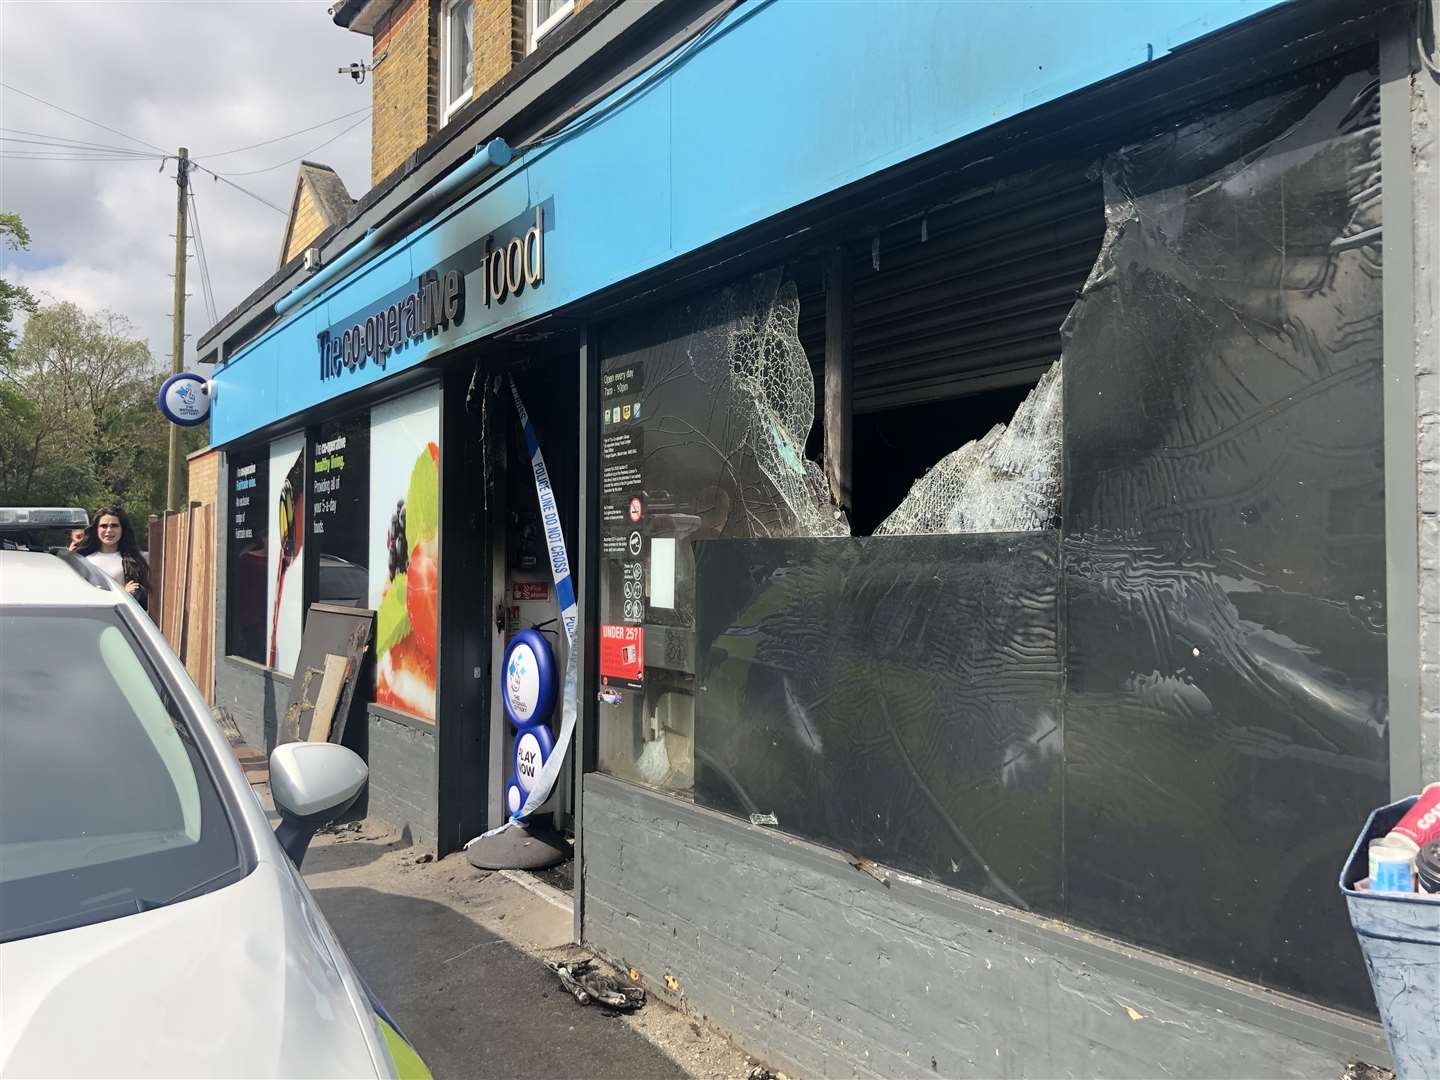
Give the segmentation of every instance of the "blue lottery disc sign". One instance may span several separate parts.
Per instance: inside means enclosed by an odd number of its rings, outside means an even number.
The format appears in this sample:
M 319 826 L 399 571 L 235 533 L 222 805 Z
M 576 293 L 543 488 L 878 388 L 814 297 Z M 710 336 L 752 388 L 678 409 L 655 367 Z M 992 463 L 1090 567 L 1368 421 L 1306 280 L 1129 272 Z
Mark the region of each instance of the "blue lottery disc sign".
M 558 681 L 553 652 L 543 634 L 533 628 L 520 631 L 507 646 L 504 668 L 505 676 L 503 699 L 506 714 L 516 727 L 546 722 L 553 707 L 557 691 Z
M 537 787 L 540 773 L 555 747 L 548 722 L 558 692 L 558 674 L 552 648 L 545 636 L 534 628 L 520 631 L 507 646 L 504 659 L 502 697 L 504 709 L 515 729 L 512 753 L 512 767 L 505 794 L 507 811 L 513 817 L 517 816 L 531 792 Z
M 160 388 L 157 401 L 159 411 L 169 421 L 180 426 L 197 426 L 206 420 L 210 411 L 211 400 L 206 388 L 206 378 L 194 372 L 181 372 L 168 377 Z
M 524 729 L 517 733 L 514 742 L 512 769 L 513 780 L 526 797 L 534 789 L 540 771 L 553 749 L 553 737 L 547 725 L 535 725 Z

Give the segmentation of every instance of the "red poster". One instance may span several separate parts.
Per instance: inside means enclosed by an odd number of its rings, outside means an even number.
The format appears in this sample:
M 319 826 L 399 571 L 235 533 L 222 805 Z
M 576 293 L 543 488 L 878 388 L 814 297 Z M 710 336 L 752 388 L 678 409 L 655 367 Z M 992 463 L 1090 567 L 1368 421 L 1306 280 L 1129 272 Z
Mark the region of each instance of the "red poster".
M 549 583 L 542 581 L 532 582 L 513 582 L 513 588 L 514 600 L 519 601 L 544 601 L 549 599 Z
M 600 629 L 600 674 L 605 685 L 617 684 L 637 688 L 643 686 L 644 658 L 644 635 L 642 626 L 602 625 Z

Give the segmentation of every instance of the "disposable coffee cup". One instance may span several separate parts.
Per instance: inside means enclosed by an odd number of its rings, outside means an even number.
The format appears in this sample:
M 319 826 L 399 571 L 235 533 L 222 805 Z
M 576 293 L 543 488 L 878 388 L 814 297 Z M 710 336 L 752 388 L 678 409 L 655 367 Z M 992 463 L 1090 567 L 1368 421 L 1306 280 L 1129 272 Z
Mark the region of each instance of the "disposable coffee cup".
M 1370 890 L 1378 892 L 1415 892 L 1413 854 L 1404 846 L 1396 844 L 1388 838 L 1381 838 L 1370 842 L 1368 849 L 1370 880 Z

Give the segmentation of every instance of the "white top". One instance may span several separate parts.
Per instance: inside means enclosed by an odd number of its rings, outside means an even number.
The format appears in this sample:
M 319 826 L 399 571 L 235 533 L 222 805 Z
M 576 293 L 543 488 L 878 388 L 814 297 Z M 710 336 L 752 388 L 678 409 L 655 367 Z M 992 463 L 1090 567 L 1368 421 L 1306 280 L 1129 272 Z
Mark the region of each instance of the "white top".
M 85 557 L 120 585 L 125 585 L 123 559 L 119 552 L 106 553 L 102 551 L 97 551 Z

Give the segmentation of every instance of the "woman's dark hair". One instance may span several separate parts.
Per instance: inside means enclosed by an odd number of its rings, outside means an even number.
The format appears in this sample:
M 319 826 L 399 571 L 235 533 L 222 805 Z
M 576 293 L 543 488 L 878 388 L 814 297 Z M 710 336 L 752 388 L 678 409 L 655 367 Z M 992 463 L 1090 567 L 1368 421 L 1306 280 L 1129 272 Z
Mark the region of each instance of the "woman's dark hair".
M 84 556 L 100 551 L 102 547 L 98 534 L 98 523 L 103 516 L 113 516 L 119 520 L 121 527 L 121 537 L 117 548 L 123 560 L 125 580 L 138 582 L 148 594 L 151 586 L 148 566 L 139 548 L 128 516 L 123 509 L 117 506 L 108 506 L 96 510 L 91 516 L 89 524 L 84 530 L 82 538 L 74 550 L 79 555 Z

